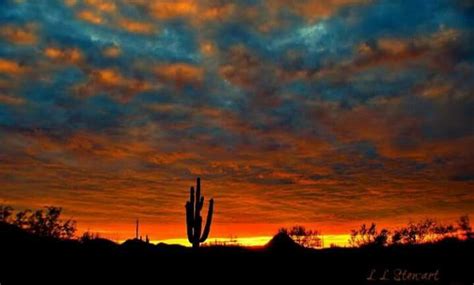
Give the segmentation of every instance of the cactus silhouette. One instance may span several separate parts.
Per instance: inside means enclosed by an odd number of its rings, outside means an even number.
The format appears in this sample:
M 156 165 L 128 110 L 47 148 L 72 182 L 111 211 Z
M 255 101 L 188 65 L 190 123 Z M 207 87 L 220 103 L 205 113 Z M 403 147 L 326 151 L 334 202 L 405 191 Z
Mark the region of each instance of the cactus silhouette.
M 192 243 L 193 248 L 198 248 L 200 243 L 205 242 L 209 234 L 212 220 L 213 210 L 213 206 L 214 202 L 212 198 L 210 200 L 208 212 L 206 223 L 203 231 L 201 234 L 202 226 L 202 221 L 201 212 L 204 202 L 204 198 L 201 194 L 200 179 L 198 176 L 196 187 L 196 194 L 193 187 L 191 185 L 190 192 L 190 200 L 186 202 L 185 209 L 186 207 L 186 214 L 187 234 L 189 242 Z

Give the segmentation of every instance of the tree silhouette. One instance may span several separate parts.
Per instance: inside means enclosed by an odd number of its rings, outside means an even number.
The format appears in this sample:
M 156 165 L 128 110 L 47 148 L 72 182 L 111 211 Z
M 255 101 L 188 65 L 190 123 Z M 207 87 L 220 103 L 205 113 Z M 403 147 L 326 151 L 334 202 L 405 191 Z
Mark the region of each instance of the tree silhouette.
M 49 206 L 42 210 L 32 211 L 28 209 L 16 213 L 15 218 L 11 223 L 26 231 L 39 236 L 56 238 L 61 239 L 68 239 L 73 238 L 76 230 L 76 222 L 72 220 L 61 221 L 60 216 L 63 209 L 59 207 Z M 12 216 L 13 211 L 12 207 L 8 207 L 8 215 L 5 214 L 5 206 L 2 209 L 2 217 L 3 221 L 7 221 L 6 217 Z

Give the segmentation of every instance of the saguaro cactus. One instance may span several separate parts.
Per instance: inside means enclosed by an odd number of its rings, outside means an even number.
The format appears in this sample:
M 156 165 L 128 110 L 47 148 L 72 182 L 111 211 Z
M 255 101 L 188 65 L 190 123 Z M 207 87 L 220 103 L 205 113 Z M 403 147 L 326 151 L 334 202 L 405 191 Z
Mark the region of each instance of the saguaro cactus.
M 201 233 L 202 225 L 202 221 L 201 212 L 204 202 L 204 196 L 201 196 L 200 181 L 199 176 L 197 179 L 196 192 L 195 194 L 194 187 L 191 186 L 190 191 L 190 200 L 186 202 L 185 209 L 186 207 L 186 214 L 187 234 L 189 242 L 192 243 L 193 248 L 198 248 L 200 243 L 205 242 L 209 234 L 212 220 L 213 210 L 213 206 L 214 202 L 213 199 L 210 199 L 207 218 L 203 233 Z

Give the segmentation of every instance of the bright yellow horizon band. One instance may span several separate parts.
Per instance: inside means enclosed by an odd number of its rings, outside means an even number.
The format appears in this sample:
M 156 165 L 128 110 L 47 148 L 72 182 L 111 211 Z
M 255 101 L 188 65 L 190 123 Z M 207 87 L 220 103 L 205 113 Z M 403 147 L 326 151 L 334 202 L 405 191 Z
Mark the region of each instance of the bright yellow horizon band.
M 262 246 L 266 244 L 271 240 L 273 236 L 257 236 L 253 237 L 224 238 L 222 237 L 212 238 L 209 239 L 203 244 L 208 245 L 217 244 L 228 245 L 253 246 Z M 323 241 L 323 248 L 328 248 L 332 246 L 332 245 L 342 247 L 348 246 L 348 242 L 350 235 L 346 234 L 341 234 L 337 235 L 322 235 Z M 175 239 L 151 240 L 149 241 L 153 244 L 164 243 L 171 245 L 175 245 L 190 246 L 189 241 L 185 238 L 173 238 Z M 119 242 L 123 242 L 126 240 L 122 240 Z

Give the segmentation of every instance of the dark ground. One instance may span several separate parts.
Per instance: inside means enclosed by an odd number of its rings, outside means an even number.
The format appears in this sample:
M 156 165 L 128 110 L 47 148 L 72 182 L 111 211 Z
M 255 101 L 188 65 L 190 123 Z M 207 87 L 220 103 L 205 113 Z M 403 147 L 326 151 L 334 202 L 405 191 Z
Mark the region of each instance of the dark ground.
M 194 250 L 185 247 L 161 244 L 155 245 L 133 240 L 120 245 L 104 239 L 97 239 L 82 243 L 75 241 L 63 241 L 33 236 L 11 225 L 0 224 L 0 285 L 22 284 L 179 284 L 183 281 L 191 281 L 196 284 L 206 283 L 227 284 L 281 283 L 292 284 L 410 284 L 474 284 L 474 242 L 470 241 L 447 240 L 436 244 L 379 248 L 338 248 L 319 250 L 301 249 L 281 235 L 265 248 L 220 247 L 204 247 Z M 403 276 L 410 279 L 409 272 L 424 273 L 430 281 L 403 280 Z M 387 280 L 380 280 L 385 270 Z M 372 271 L 374 280 L 367 280 Z

